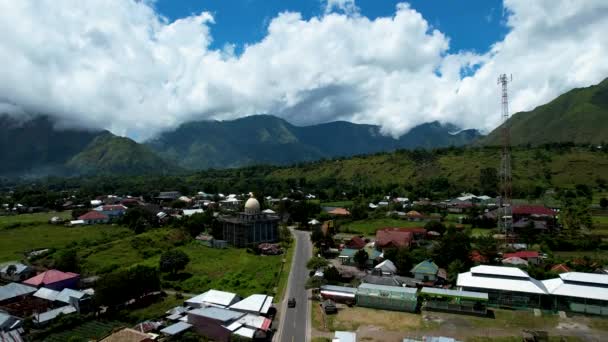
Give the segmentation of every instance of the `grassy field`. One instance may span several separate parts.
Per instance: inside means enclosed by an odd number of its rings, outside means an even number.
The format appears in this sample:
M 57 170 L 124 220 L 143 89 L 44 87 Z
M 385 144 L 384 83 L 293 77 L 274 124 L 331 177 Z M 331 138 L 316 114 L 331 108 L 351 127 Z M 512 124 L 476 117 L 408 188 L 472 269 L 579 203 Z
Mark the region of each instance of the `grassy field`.
M 88 244 L 93 244 L 97 241 L 109 241 L 126 236 L 131 235 L 131 231 L 124 227 L 104 225 L 98 225 L 75 227 L 67 227 L 59 225 L 54 225 L 43 223 L 41 224 L 9 229 L 4 229 L 0 230 L 0 261 L 20 260 L 24 258 L 24 253 L 35 249 L 48 248 L 61 248 L 75 243 Z
M 413 222 L 399 219 L 387 218 L 383 218 L 379 219 L 371 219 L 361 220 L 343 224 L 340 227 L 340 231 L 346 233 L 357 233 L 367 235 L 375 235 L 376 230 L 381 228 L 394 227 L 424 227 L 426 222 Z
M 174 295 L 168 295 L 167 297 L 161 298 L 157 301 L 146 307 L 142 308 L 125 310 L 126 311 L 120 314 L 124 316 L 125 321 L 133 322 L 138 323 L 147 320 L 153 319 L 157 319 L 165 316 L 167 311 L 177 306 L 182 306 L 187 297 L 179 299 Z
M 71 219 L 71 211 L 66 211 L 62 212 L 57 212 L 39 213 L 25 214 L 4 216 L 0 216 L 0 230 L 7 228 L 7 229 L 20 227 L 23 226 L 35 225 L 47 223 L 51 218 L 56 216 L 65 219 Z

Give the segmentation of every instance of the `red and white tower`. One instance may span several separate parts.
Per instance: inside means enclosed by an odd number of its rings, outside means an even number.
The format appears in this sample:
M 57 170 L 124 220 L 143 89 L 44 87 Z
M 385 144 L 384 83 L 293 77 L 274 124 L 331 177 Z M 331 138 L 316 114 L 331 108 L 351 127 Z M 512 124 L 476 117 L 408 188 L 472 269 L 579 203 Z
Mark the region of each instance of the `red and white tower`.
M 508 237 L 512 232 L 513 219 L 512 214 L 512 180 L 511 157 L 510 128 L 507 122 L 509 117 L 508 98 L 508 83 L 512 82 L 512 77 L 507 77 L 506 73 L 499 76 L 497 83 L 502 86 L 502 144 L 500 173 L 500 192 L 499 223 L 499 227 L 504 234 Z

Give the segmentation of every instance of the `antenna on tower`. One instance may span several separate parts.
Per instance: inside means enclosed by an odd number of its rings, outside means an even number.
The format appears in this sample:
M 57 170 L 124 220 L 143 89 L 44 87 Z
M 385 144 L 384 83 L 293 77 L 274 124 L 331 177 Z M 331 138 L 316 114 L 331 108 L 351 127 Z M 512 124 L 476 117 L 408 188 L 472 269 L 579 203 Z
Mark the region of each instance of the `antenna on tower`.
M 502 148 L 501 155 L 500 178 L 500 184 L 499 221 L 499 228 L 505 235 L 507 239 L 512 232 L 513 219 L 512 214 L 512 178 L 511 159 L 510 128 L 507 123 L 509 117 L 508 98 L 508 85 L 512 80 L 512 74 L 509 79 L 506 74 L 501 74 L 498 78 L 497 82 L 502 88 Z

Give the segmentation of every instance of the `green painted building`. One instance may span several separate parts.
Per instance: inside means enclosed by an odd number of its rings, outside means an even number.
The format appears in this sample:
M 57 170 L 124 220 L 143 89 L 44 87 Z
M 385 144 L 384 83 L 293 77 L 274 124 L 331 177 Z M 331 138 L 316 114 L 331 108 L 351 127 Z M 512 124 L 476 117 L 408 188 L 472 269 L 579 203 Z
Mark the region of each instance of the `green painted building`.
M 378 309 L 398 311 L 415 312 L 417 309 L 418 302 L 417 297 L 417 289 L 413 288 L 379 285 L 364 283 L 358 287 L 356 295 L 356 304 L 359 306 Z

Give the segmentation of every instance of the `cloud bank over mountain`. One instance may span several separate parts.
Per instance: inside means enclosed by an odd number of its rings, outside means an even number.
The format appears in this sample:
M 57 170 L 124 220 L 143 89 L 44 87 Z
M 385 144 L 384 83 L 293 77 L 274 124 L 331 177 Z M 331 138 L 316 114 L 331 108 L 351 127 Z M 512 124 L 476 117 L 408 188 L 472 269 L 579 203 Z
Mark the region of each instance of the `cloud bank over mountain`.
M 153 2 L 128 0 L 0 0 L 0 109 L 21 115 L 25 112 L 54 113 L 65 125 L 103 128 L 141 140 L 187 121 L 209 119 L 232 119 L 257 113 L 271 113 L 300 125 L 337 120 L 379 124 L 385 133 L 396 136 L 419 124 L 436 120 L 454 123 L 466 128 L 491 129 L 500 122 L 499 88 L 495 80 L 500 73 L 513 73 L 511 111 L 529 110 L 571 88 L 594 84 L 608 76 L 608 4 L 605 0 L 574 1 L 566 0 L 505 0 L 504 20 L 510 31 L 503 40 L 496 42 L 488 52 L 481 54 L 471 51 L 449 52 L 450 37 L 430 25 L 424 17 L 406 3 L 398 4 L 392 17 L 370 19 L 361 14 L 354 1 L 330 0 L 323 15 L 304 19 L 300 13 L 284 12 L 272 19 L 263 40 L 246 46 L 241 54 L 235 54 L 232 46 L 226 45 L 222 50 L 212 49 L 214 19 L 212 13 L 205 12 L 171 22 L 155 11 Z

